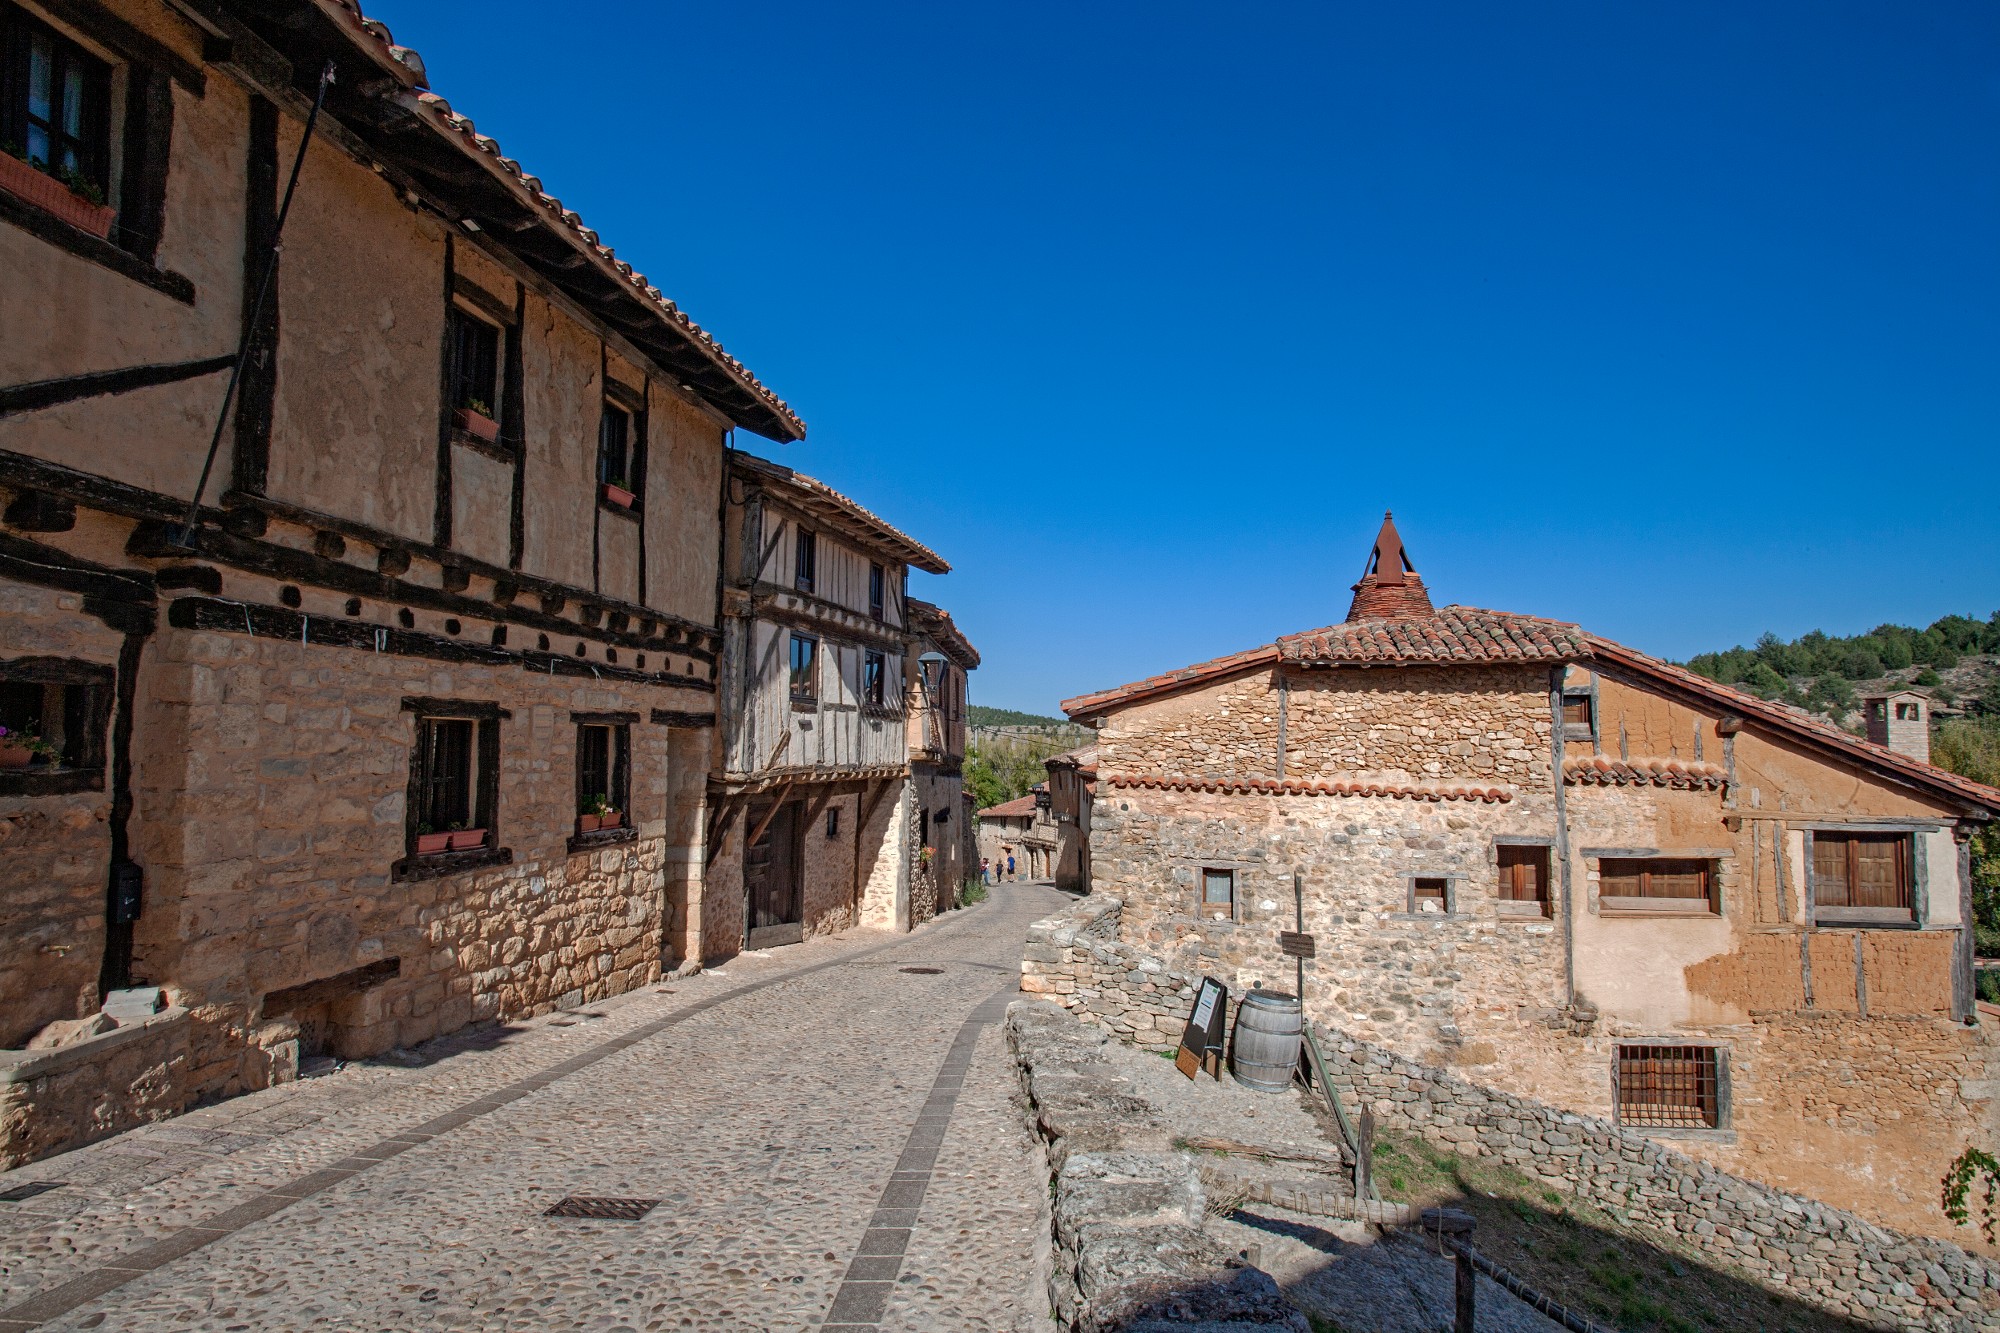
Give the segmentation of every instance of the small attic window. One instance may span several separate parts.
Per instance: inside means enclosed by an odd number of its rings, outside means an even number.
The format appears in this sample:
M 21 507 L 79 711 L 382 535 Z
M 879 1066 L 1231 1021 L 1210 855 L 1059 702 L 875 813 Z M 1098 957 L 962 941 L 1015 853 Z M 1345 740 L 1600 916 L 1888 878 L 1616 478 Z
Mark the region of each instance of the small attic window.
M 1921 720 L 1921 711 L 1919 705 L 1913 702 L 1898 702 L 1896 706 L 1896 719 L 1901 720 Z

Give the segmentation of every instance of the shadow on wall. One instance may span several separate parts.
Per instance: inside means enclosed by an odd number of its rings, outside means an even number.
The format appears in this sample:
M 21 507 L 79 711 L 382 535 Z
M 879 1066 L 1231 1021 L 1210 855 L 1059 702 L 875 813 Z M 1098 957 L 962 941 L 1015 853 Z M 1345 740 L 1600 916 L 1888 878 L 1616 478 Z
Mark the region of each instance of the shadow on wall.
M 1670 1240 L 1624 1225 L 1509 1168 L 1441 1151 L 1412 1136 L 1385 1132 L 1375 1144 L 1375 1178 L 1385 1197 L 1419 1208 L 1450 1207 L 1475 1217 L 1474 1247 L 1482 1256 L 1560 1305 L 1594 1322 L 1631 1333 L 1811 1333 L 1872 1327 L 1784 1296 L 1677 1247 Z M 1234 1220 L 1255 1229 L 1302 1242 L 1328 1255 L 1299 1272 L 1274 1263 L 1285 1296 L 1315 1320 L 1316 1333 L 1336 1329 L 1400 1333 L 1406 1319 L 1428 1310 L 1429 1319 L 1407 1324 L 1412 1333 L 1424 1333 L 1452 1315 L 1452 1266 L 1432 1253 L 1433 1243 L 1407 1231 L 1388 1242 L 1357 1245 L 1309 1223 L 1262 1214 L 1254 1206 L 1236 1211 Z M 1505 1308 L 1518 1317 L 1495 1328 L 1554 1328 L 1529 1314 L 1526 1307 L 1482 1281 L 1480 1328 Z M 1969 1329 L 1991 1313 L 1957 1311 Z M 1939 1296 L 1933 1311 L 1950 1319 L 1951 1303 Z M 1899 1327 L 1886 1318 L 1875 1328 Z M 1829 1267 L 1823 1281 L 1840 1276 Z

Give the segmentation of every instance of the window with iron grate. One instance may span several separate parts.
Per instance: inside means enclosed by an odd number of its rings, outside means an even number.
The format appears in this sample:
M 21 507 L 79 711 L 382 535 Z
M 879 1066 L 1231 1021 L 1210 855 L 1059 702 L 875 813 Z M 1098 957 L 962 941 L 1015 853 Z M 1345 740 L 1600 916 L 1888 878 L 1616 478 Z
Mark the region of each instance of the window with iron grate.
M 1619 1124 L 1643 1128 L 1715 1129 L 1724 1127 L 1723 1095 L 1723 1054 L 1717 1047 L 1698 1045 L 1623 1045 L 1618 1045 L 1615 1072 L 1616 1117 Z

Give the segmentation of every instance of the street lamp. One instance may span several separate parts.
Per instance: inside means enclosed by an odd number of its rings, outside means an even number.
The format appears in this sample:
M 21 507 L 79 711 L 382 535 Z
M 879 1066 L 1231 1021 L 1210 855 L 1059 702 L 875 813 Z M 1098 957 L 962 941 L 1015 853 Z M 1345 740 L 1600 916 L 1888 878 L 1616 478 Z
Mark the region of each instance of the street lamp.
M 947 660 L 944 655 L 936 651 L 923 653 L 918 659 L 921 673 L 921 681 L 926 696 L 934 706 L 941 689 L 944 668 Z

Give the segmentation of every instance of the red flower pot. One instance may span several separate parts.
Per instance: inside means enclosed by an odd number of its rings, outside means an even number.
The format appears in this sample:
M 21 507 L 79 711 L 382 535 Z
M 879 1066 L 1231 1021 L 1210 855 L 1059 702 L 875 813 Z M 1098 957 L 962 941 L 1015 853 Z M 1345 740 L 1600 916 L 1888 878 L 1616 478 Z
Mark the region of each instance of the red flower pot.
M 470 408 L 460 408 L 454 411 L 454 424 L 460 429 L 488 443 L 496 442 L 499 434 L 499 423 L 491 417 Z
M 109 205 L 95 205 L 76 193 L 61 181 L 8 153 L 0 152 L 0 186 L 67 223 L 102 239 L 107 238 L 116 211 Z
M 25 746 L 0 742 L 0 769 L 15 769 L 28 767 L 33 758 L 33 752 Z
M 589 814 L 578 815 L 578 827 L 580 833 L 588 833 L 598 831 L 601 821 L 600 816 Z
M 630 510 L 634 505 L 636 500 L 634 492 L 608 482 L 602 484 L 602 496 L 608 502 L 621 508 Z
M 622 812 L 608 813 L 600 817 L 600 827 L 607 830 L 621 827 L 623 822 Z
M 476 849 L 485 846 L 487 832 L 484 828 L 456 831 L 449 833 L 451 851 L 459 851 Z
M 418 854 L 433 854 L 448 851 L 452 834 L 446 833 L 417 834 L 416 849 Z

